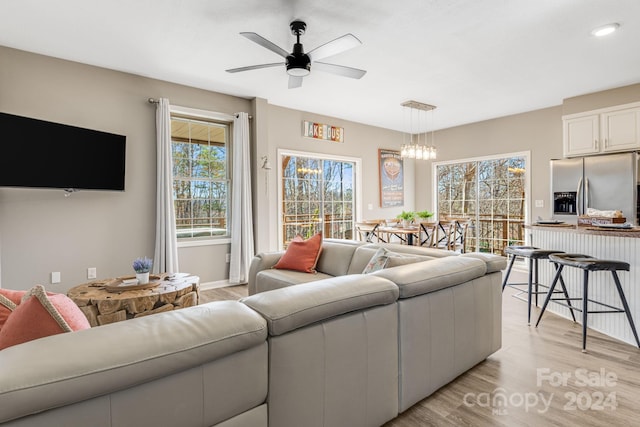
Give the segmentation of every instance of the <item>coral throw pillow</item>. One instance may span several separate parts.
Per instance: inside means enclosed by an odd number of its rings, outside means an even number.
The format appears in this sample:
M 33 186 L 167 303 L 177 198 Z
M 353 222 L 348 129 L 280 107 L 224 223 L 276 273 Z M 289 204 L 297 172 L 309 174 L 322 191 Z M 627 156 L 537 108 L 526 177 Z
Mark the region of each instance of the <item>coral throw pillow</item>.
M 18 291 L 14 290 L 0 289 L 0 331 L 9 316 L 17 306 L 19 304 L 22 297 L 27 291 Z
M 90 324 L 80 309 L 64 294 L 47 294 L 42 285 L 37 285 L 25 293 L 21 301 L 8 317 L 0 332 L 0 350 L 8 347 L 51 335 L 90 328 Z
M 298 235 L 292 240 L 283 255 L 273 268 L 280 269 L 294 270 L 303 272 L 312 273 L 316 272 L 315 268 L 322 248 L 322 234 L 318 233 L 307 240 Z

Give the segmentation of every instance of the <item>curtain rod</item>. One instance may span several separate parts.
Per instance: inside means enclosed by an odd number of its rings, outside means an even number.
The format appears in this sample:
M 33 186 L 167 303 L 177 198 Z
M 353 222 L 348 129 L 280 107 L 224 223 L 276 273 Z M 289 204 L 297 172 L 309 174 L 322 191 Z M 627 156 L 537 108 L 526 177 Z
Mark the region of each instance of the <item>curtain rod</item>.
M 154 98 L 148 98 L 148 102 L 151 104 L 158 104 L 159 102 L 159 100 Z M 251 115 L 248 116 L 249 119 L 253 119 L 253 116 Z M 235 115 L 233 116 L 238 117 L 238 114 L 236 113 L 233 114 Z

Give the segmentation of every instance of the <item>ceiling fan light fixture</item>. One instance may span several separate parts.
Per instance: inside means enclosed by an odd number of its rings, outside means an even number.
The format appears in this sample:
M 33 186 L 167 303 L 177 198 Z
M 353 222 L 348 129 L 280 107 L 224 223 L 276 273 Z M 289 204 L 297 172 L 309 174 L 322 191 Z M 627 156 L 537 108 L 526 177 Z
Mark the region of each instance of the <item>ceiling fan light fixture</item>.
M 611 34 L 616 31 L 617 31 L 621 24 L 617 23 L 611 23 L 606 25 L 598 27 L 593 29 L 590 34 L 593 36 L 598 37 L 602 37 Z
M 291 66 L 287 63 L 287 74 L 291 76 L 299 77 L 303 77 L 309 75 L 310 73 L 310 66 L 304 67 L 295 66 L 295 65 Z
M 309 56 L 304 54 L 298 55 L 295 54 L 287 56 L 286 61 L 286 67 L 287 73 L 291 76 L 302 77 L 306 76 L 310 74 L 311 62 Z

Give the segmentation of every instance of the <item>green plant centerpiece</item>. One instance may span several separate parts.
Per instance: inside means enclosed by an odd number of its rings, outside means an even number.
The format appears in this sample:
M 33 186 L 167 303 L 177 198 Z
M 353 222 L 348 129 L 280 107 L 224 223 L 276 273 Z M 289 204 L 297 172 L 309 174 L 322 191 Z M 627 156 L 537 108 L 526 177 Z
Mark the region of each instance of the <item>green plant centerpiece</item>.
M 422 220 L 426 220 L 434 215 L 434 213 L 427 210 L 423 210 L 425 211 L 420 211 L 416 212 L 417 217 L 421 219 Z
M 410 223 L 414 220 L 416 215 L 415 212 L 411 211 L 404 211 L 404 210 L 399 214 L 396 217 L 402 221 L 402 226 L 406 228 L 410 225 Z
M 136 273 L 136 278 L 139 284 L 145 284 L 149 283 L 149 273 L 153 264 L 153 260 L 149 258 L 145 257 L 138 257 L 133 262 L 133 268 Z

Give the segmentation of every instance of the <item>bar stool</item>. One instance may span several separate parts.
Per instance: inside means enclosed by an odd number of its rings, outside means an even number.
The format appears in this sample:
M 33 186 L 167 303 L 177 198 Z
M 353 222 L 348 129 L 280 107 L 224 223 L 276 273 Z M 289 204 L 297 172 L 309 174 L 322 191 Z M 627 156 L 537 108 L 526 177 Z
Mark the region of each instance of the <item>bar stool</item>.
M 588 255 L 563 253 L 549 255 L 549 260 L 558 266 L 556 274 L 547 294 L 536 324 L 537 327 L 541 319 L 550 300 L 566 300 L 573 316 L 573 310 L 582 311 L 582 352 L 586 352 L 587 324 L 588 313 L 625 313 L 638 346 L 640 349 L 640 343 L 627 301 L 620 283 L 617 273 L 618 270 L 629 271 L 630 267 L 628 263 L 620 261 L 606 260 L 598 259 Z M 611 271 L 621 301 L 624 308 L 622 309 L 597 301 L 589 299 L 588 287 L 589 279 L 589 271 Z M 567 294 L 565 298 L 552 298 L 552 292 L 558 280 L 562 281 L 562 271 L 565 266 L 575 267 L 583 270 L 583 293 L 582 298 L 569 298 Z M 588 302 L 609 308 L 611 310 L 588 310 Z M 582 300 L 582 308 L 572 307 L 569 300 Z M 562 305 L 566 304 L 558 303 Z
M 538 274 L 538 260 L 543 259 L 549 259 L 550 254 L 559 254 L 565 252 L 557 250 L 546 250 L 531 246 L 509 246 L 505 248 L 505 253 L 512 256 L 503 281 L 502 287 L 502 291 L 508 286 L 520 291 L 521 292 L 513 296 L 528 303 L 528 311 L 527 324 L 530 325 L 532 295 L 534 295 L 536 306 L 538 303 L 538 294 L 547 294 L 547 291 L 540 291 L 539 287 L 549 288 L 549 286 L 539 283 Z M 528 283 L 507 283 L 513 266 L 517 256 L 529 259 Z M 562 276 L 560 279 L 562 291 L 555 291 L 556 294 L 562 292 L 568 299 L 568 294 Z M 520 295 L 527 292 L 527 300 L 520 296 Z M 524 290 L 519 287 L 526 285 L 528 289 Z M 557 270 L 558 266 L 554 264 Z

